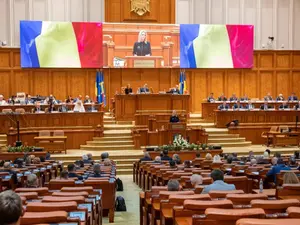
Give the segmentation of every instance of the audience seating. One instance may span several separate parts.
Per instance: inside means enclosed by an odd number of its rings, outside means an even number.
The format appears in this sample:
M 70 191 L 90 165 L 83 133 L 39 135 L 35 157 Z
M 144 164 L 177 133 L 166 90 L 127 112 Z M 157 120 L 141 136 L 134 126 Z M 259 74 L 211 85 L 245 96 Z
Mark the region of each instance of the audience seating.
M 244 219 L 239 219 L 236 223 L 236 225 L 281 225 L 285 224 L 292 225 L 296 225 L 300 224 L 300 219 L 254 219 L 242 218 Z

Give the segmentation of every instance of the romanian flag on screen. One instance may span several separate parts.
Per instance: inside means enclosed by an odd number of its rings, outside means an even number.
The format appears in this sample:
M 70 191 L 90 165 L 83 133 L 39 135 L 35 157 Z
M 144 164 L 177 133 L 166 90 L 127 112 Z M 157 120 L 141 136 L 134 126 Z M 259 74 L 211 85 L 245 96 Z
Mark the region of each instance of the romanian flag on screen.
M 21 63 L 21 67 L 24 68 L 99 68 L 103 66 L 102 39 L 103 39 L 102 28 L 102 23 L 78 22 L 60 22 L 38 21 L 20 21 Z
M 218 25 L 180 24 L 180 67 L 183 68 L 253 68 L 254 35 L 254 25 Z

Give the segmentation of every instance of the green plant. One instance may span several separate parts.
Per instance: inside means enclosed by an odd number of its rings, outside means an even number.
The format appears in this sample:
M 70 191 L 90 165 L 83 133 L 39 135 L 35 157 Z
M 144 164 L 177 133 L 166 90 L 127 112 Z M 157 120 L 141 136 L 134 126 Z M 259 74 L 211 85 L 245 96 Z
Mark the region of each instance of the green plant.
M 11 146 L 7 146 L 7 152 L 33 152 L 35 147 L 33 146 L 17 146 L 19 147 Z
M 202 144 L 201 148 L 203 149 L 201 150 L 206 150 L 207 148 L 207 144 Z
M 209 147 L 209 150 L 213 150 L 213 145 L 209 145 L 208 149 Z

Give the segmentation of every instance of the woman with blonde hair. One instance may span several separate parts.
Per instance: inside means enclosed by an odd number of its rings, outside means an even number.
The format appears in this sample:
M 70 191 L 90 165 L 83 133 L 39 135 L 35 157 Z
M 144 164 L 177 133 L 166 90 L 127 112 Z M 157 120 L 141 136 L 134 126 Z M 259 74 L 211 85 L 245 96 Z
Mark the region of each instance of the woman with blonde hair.
M 298 184 L 300 183 L 298 178 L 296 174 L 293 172 L 285 172 L 284 176 L 283 177 L 283 184 Z
M 151 47 L 150 42 L 147 41 L 147 32 L 144 30 L 139 31 L 138 40 L 139 41 L 135 42 L 133 49 L 133 55 L 136 56 L 150 56 L 152 55 L 151 51 Z

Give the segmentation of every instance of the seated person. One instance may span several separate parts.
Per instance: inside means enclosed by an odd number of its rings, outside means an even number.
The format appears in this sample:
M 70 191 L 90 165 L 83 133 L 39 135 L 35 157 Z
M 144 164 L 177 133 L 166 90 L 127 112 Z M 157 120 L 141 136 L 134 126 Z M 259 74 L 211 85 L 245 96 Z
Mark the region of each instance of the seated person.
M 191 165 L 191 161 L 189 160 L 185 160 L 184 163 L 184 168 L 191 168 L 192 166 Z
M 112 166 L 112 161 L 110 159 L 106 158 L 105 160 L 104 158 L 103 165 L 106 166 Z
M 288 97 L 288 101 L 298 101 L 298 99 L 296 95 L 294 94 L 296 93 L 292 93 L 291 96 Z
M 85 109 L 83 104 L 81 100 L 77 100 L 74 107 L 73 111 L 76 112 L 85 112 Z
M 277 98 L 276 97 L 276 101 L 284 101 L 285 100 L 283 94 L 279 94 Z
M 68 171 L 64 170 L 63 170 L 60 175 L 60 179 L 67 180 L 68 180 Z
M 179 122 L 179 117 L 178 117 L 176 112 L 174 109 L 170 118 L 170 123 L 175 123 Z
M 237 126 L 239 125 L 239 120 L 234 120 L 226 124 L 226 126 L 227 128 Z
M 249 99 L 247 95 L 245 95 L 241 97 L 240 100 L 241 101 L 249 101 Z
M 38 157 L 34 157 L 32 160 L 32 164 L 41 164 L 41 159 Z
M 173 160 L 172 159 L 169 163 L 171 169 L 176 169 L 177 167 L 176 162 Z
M 222 103 L 223 104 L 218 106 L 218 110 L 228 110 L 229 108 L 229 106 L 225 101 Z
M 77 177 L 79 181 L 80 180 L 83 180 L 83 177 L 77 174 L 76 173 L 76 168 L 74 164 L 69 164 L 68 167 L 68 177 L 71 178 Z
M 100 164 L 96 163 L 93 167 L 93 171 L 94 173 L 88 177 L 101 177 L 101 168 Z
M 109 158 L 109 154 L 107 152 L 103 152 L 102 154 L 101 152 L 101 160 L 103 163 L 105 159 Z
M 87 94 L 85 97 L 84 104 L 88 104 L 93 102 Z
M 283 177 L 283 184 L 298 184 L 300 183 L 298 178 L 296 174 L 293 172 L 286 172 Z
M 294 107 L 295 110 L 299 110 L 298 109 L 300 110 L 300 100 Z
M 255 107 L 250 100 L 246 106 L 245 105 L 245 109 L 251 110 L 256 108 Z
M 238 101 L 238 99 L 235 93 L 233 93 L 229 100 L 232 102 L 234 101 Z
M 0 212 L 1 224 L 4 225 L 20 225 L 21 223 L 20 219 L 23 213 L 22 201 L 19 195 L 14 192 L 10 190 L 8 190 L 1 193 L 0 194 Z
M 89 153 L 87 155 L 88 157 L 88 161 L 89 159 L 92 163 L 93 162 L 92 155 L 93 154 Z
M 98 111 L 96 107 L 95 108 L 95 104 L 93 101 L 90 106 L 87 108 L 87 112 L 97 112 Z
M 127 84 L 126 88 L 124 90 L 125 94 L 127 95 L 132 93 L 132 89 L 130 85 L 131 84 Z
M 66 102 L 62 102 L 61 108 L 60 106 L 58 110 L 60 111 L 58 112 L 68 112 L 69 110 L 66 104 Z
M 153 162 L 153 163 L 157 164 L 161 164 L 161 157 L 160 156 L 156 156 Z
M 33 113 L 38 113 L 43 112 L 43 111 L 41 107 L 41 103 L 37 101 L 36 103 L 35 101 L 35 106 L 32 110 Z
M 214 93 L 210 93 L 210 94 L 207 99 L 207 102 L 214 102 L 215 100 L 213 94 L 214 96 Z
M 267 103 L 269 102 L 265 100 L 264 104 L 260 106 L 260 109 L 263 110 L 267 110 L 272 108 L 272 106 Z
M 198 185 L 201 185 L 203 183 L 203 179 L 201 175 L 197 174 L 193 174 L 190 179 L 191 183 L 191 184 L 194 188 Z
M 69 95 L 66 100 L 65 102 L 69 104 L 73 103 L 74 102 L 74 98 L 73 100 L 72 96 Z
M 267 93 L 267 94 L 264 98 L 265 101 L 272 101 L 273 99 L 270 93 Z
M 7 103 L 4 99 L 4 96 L 2 95 L 0 95 L 0 105 L 7 105 Z
M 38 188 L 39 186 L 39 181 L 36 175 L 35 174 L 31 174 L 27 176 L 27 180 L 26 185 L 27 188 Z
M 56 111 L 55 104 L 51 103 L 50 103 L 48 108 L 46 108 L 45 112 L 52 113 L 50 112 L 55 112 Z
M 282 158 L 278 158 L 277 163 L 277 165 L 273 166 L 271 170 L 270 169 L 266 175 L 267 177 L 268 182 L 269 181 L 271 181 L 276 183 L 276 174 L 280 173 L 281 170 L 291 170 L 291 168 L 290 167 L 285 165 L 283 160 Z
M 174 86 L 176 87 L 170 89 L 169 93 L 176 94 L 180 94 L 179 85 Z
M 202 192 L 202 194 L 206 194 L 210 192 L 209 191 L 213 190 L 224 191 L 236 190 L 235 185 L 231 184 L 228 184 L 224 182 L 224 175 L 222 171 L 218 169 L 217 170 L 213 170 L 211 173 L 211 178 L 213 179 L 213 183 L 209 185 L 205 186 L 205 187 Z
M 147 161 L 152 161 L 152 160 L 149 153 L 148 152 L 144 152 L 144 157 L 140 159 L 140 162 Z
M 11 164 L 10 162 L 6 162 L 3 164 L 3 168 L 4 169 L 0 170 L 0 172 L 8 172 L 12 177 L 12 179 L 15 185 L 16 184 L 18 183 L 17 175 L 17 172 L 13 170 L 12 169 Z
M 288 106 L 287 101 L 286 101 L 282 102 L 282 103 L 279 107 L 279 109 L 289 109 L 289 104 Z
M 161 160 L 167 161 L 171 161 L 172 159 L 172 158 L 168 156 L 168 150 L 164 149 L 166 150 L 163 150 L 163 157 L 162 155 Z
M 84 164 L 90 164 L 93 162 L 89 160 L 87 155 L 83 154 L 85 155 L 82 155 L 82 160 Z
M 221 158 L 219 155 L 215 155 L 213 158 L 213 163 L 222 163 Z
M 27 94 L 25 98 L 24 104 L 29 105 L 34 104 L 34 100 L 30 98 L 32 97 L 31 96 Z
M 289 160 L 289 167 L 293 170 L 297 170 L 298 168 L 298 163 L 295 158 L 294 156 L 291 156 Z
M 222 93 L 220 97 L 218 97 L 218 101 L 227 101 L 227 99 L 223 93 Z
M 237 103 L 234 104 L 233 107 L 234 110 L 243 109 L 244 108 L 240 103 L 238 100 Z
M 173 160 L 177 165 L 181 164 L 181 160 L 178 154 L 173 154 L 172 158 L 172 162 Z
M 182 189 L 179 182 L 177 181 L 179 180 L 172 179 L 168 181 L 167 188 L 168 191 L 180 191 Z
M 146 94 L 150 93 L 149 89 L 147 84 L 146 84 L 138 90 L 140 91 L 138 92 Z

